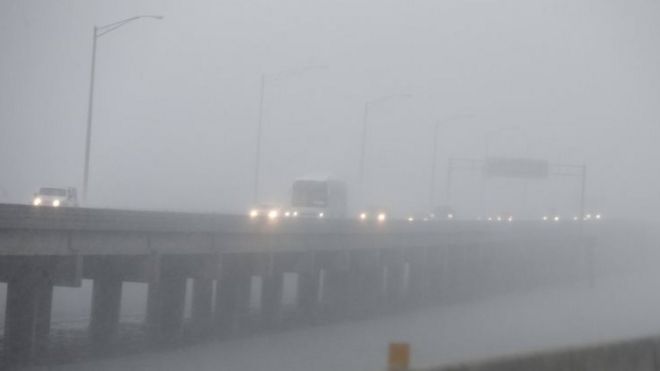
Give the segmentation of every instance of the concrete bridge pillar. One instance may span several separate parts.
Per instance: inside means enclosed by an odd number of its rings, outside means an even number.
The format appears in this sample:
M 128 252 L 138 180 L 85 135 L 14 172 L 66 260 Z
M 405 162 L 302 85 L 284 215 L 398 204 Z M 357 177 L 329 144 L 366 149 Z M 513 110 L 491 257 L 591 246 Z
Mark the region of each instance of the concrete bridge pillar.
M 4 352 L 7 362 L 14 365 L 22 365 L 29 364 L 35 356 L 44 351 L 47 345 L 50 326 L 50 314 L 52 295 L 52 284 L 47 274 L 37 265 L 25 259 L 17 259 L 16 263 L 21 266 L 20 275 L 16 275 L 7 281 L 7 290 L 5 320 Z
M 386 301 L 386 310 L 388 311 L 397 309 L 405 304 L 405 293 L 406 289 L 405 284 L 405 278 L 406 262 L 403 254 L 401 251 L 393 250 L 384 252 L 384 278 Z
M 298 252 L 280 252 L 282 253 L 268 254 L 262 277 L 263 281 L 262 290 L 261 312 L 263 324 L 265 328 L 273 328 L 283 326 L 286 322 L 294 313 L 292 309 L 299 306 L 300 302 L 300 291 L 299 289 L 301 280 L 300 273 L 306 271 L 313 263 L 313 258 L 310 262 L 310 257 Z M 298 288 L 295 293 L 292 291 L 287 291 L 286 299 L 284 287 L 286 273 L 289 273 L 290 283 L 292 286 L 294 281 Z
M 348 284 L 350 303 L 349 308 L 351 317 L 358 318 L 363 318 L 376 313 L 380 310 L 382 294 L 382 271 L 380 251 L 363 249 L 351 252 L 351 264 L 349 268 L 349 280 Z
M 281 319 L 283 284 L 283 274 L 284 273 L 275 268 L 272 272 L 268 272 L 266 275 L 262 276 L 262 290 L 261 313 L 262 324 L 264 328 L 273 328 L 278 326 Z
M 53 294 L 53 284 L 47 281 L 40 284 L 37 299 L 37 309 L 35 321 L 35 349 L 36 355 L 46 354 L 48 347 L 51 323 L 52 302 Z
M 443 298 L 444 292 L 443 288 L 445 284 L 445 271 L 444 266 L 446 262 L 443 260 L 446 258 L 442 248 L 438 246 L 434 246 L 427 248 L 425 267 L 427 278 L 427 282 L 428 288 L 426 292 L 426 297 L 429 302 L 440 302 Z
M 108 347 L 115 343 L 117 339 L 121 300 L 122 286 L 122 282 L 121 278 L 108 272 L 103 272 L 93 280 L 91 318 L 89 329 L 91 341 L 96 350 L 101 351 L 107 351 Z
M 248 254 L 228 253 L 221 256 L 221 264 L 220 277 L 217 282 L 216 289 L 214 320 L 215 324 L 220 336 L 225 336 L 237 332 L 243 324 L 245 316 L 249 310 L 252 273 Z
M 314 252 L 306 253 L 300 261 L 298 271 L 298 283 L 297 302 L 299 318 L 299 322 L 306 323 L 312 323 L 316 321 L 318 315 L 320 287 L 320 270 L 316 262 Z
M 419 306 L 427 302 L 430 288 L 429 281 L 429 271 L 430 263 L 427 258 L 427 252 L 426 248 L 416 248 L 409 251 L 407 255 L 408 271 L 408 290 L 406 294 L 406 301 L 408 306 L 413 307 Z
M 213 280 L 205 277 L 198 277 L 193 280 L 192 307 L 192 324 L 194 336 L 207 336 L 212 332 L 213 306 Z
M 183 318 L 185 302 L 186 282 L 186 278 L 184 266 L 181 262 L 177 262 L 177 256 L 167 256 L 161 258 L 160 269 L 160 274 L 157 281 L 149 283 L 147 302 L 147 323 L 149 332 L 153 341 L 157 343 L 175 343 L 181 340 L 183 332 Z
M 325 254 L 324 271 L 324 277 L 322 285 L 322 301 L 324 314 L 327 319 L 341 319 L 346 317 L 349 312 L 349 308 L 352 304 L 350 301 L 350 290 L 349 286 L 351 282 L 350 277 L 350 257 L 347 251 L 333 251 Z
M 33 277 L 22 277 L 9 281 L 7 285 L 7 297 L 5 325 L 5 339 L 4 349 L 6 353 L 6 358 L 10 364 L 27 364 L 34 356 L 35 325 L 37 305 L 37 284 Z
M 184 263 L 186 272 L 186 276 L 193 278 L 192 290 L 191 323 L 189 334 L 194 338 L 201 338 L 209 336 L 213 333 L 213 303 L 214 281 L 218 276 L 220 272 L 220 262 L 218 254 L 204 254 L 183 259 L 188 262 Z

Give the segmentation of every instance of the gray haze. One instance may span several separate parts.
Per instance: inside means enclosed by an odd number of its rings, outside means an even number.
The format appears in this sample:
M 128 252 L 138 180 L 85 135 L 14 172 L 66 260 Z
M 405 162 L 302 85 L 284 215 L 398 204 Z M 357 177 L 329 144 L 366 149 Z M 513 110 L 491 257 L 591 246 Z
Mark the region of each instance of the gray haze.
M 0 1 L 0 197 L 10 202 L 28 202 L 33 191 L 43 185 L 81 185 L 84 137 L 89 82 L 92 28 L 138 14 L 159 14 L 166 19 L 138 21 L 99 39 L 89 204 L 104 207 L 244 212 L 251 201 L 260 76 L 313 64 L 327 67 L 268 82 L 265 99 L 262 191 L 266 200 L 286 201 L 290 180 L 310 172 L 331 172 L 356 186 L 363 102 L 393 93 L 411 93 L 412 99 L 398 99 L 374 106 L 370 114 L 366 177 L 375 203 L 385 199 L 391 208 L 405 210 L 427 209 L 433 126 L 437 120 L 465 112 L 474 115 L 440 127 L 438 194 L 444 185 L 447 157 L 483 157 L 485 133 L 514 125 L 522 130 L 501 133 L 492 141 L 490 154 L 544 158 L 554 162 L 586 163 L 589 167 L 588 204 L 611 216 L 652 217 L 660 210 L 657 139 L 660 114 L 659 2 L 652 0 L 532 0 L 390 0 L 112 1 Z M 554 186 L 574 198 L 575 183 L 560 179 Z M 547 198 L 548 189 L 531 192 L 529 198 Z
M 264 370 L 272 360 L 285 359 L 281 369 L 377 369 L 384 360 L 384 345 L 400 334 L 411 342 L 423 365 L 660 333 L 657 266 L 660 261 L 657 228 L 660 212 L 660 1 L 656 0 L 130 0 L 108 1 L 58 0 L 0 0 L 0 203 L 30 203 L 33 192 L 45 185 L 82 187 L 93 29 L 136 15 L 163 15 L 164 20 L 141 19 L 98 39 L 89 196 L 86 207 L 162 210 L 242 214 L 251 209 L 261 80 L 265 76 L 261 180 L 261 201 L 287 205 L 292 181 L 306 174 L 330 173 L 348 183 L 351 214 L 368 205 L 386 208 L 398 217 L 444 204 L 449 158 L 520 157 L 587 166 L 586 211 L 602 213 L 607 224 L 540 223 L 541 214 L 572 216 L 578 213 L 580 183 L 577 177 L 553 177 L 549 180 L 482 179 L 479 172 L 458 171 L 454 174 L 451 206 L 469 219 L 507 212 L 539 223 L 521 223 L 505 231 L 518 239 L 486 241 L 507 228 L 469 222 L 466 241 L 447 224 L 440 272 L 450 290 L 489 294 L 469 300 L 443 301 L 440 306 L 395 316 L 270 333 L 167 352 L 100 361 L 98 369 L 183 369 L 195 360 L 199 369 L 217 369 L 216 360 L 223 357 L 227 369 Z M 86 327 L 92 302 L 92 282 L 86 279 L 81 288 L 55 288 L 51 315 L 55 327 Z M 122 323 L 140 323 L 146 315 L 147 285 L 156 283 L 149 270 L 140 283 L 126 281 L 121 298 Z M 276 282 L 274 250 L 267 250 L 269 263 L 251 272 L 249 292 L 264 314 L 262 282 Z M 48 234 L 28 229 L 14 232 L 3 225 L 2 245 L 23 247 Z M 376 102 L 369 109 L 364 184 L 359 181 L 360 146 L 365 102 Z M 515 292 L 517 285 L 532 279 L 538 270 L 559 279 L 557 285 Z M 439 124 L 435 202 L 429 201 L 435 124 Z M 298 275 L 289 271 L 283 290 L 298 301 Z M 378 258 L 381 291 L 397 273 Z M 326 270 L 314 266 L 314 284 L 325 301 Z M 246 227 L 229 236 L 225 244 L 254 242 L 240 234 L 256 231 Z M 531 238 L 556 226 L 558 240 L 538 241 Z M 306 243 L 305 220 L 288 234 Z M 407 287 L 412 264 L 406 261 L 398 284 Z M 490 293 L 489 278 L 514 294 Z M 158 265 L 161 253 L 152 247 L 147 227 L 146 247 Z M 186 319 L 191 317 L 191 284 L 188 280 Z M 0 303 L 7 301 L 7 285 L 0 283 Z M 262 247 L 281 236 L 264 233 Z M 88 364 L 57 366 L 61 369 L 85 369 Z M 62 221 L 80 215 L 63 210 Z M 591 228 L 603 234 L 590 240 Z M 344 255 L 331 264 L 346 265 Z M 35 210 L 5 205 L 7 210 Z M 309 367 L 320 356 L 322 366 Z M 342 247 L 362 246 L 360 240 Z M 2 223 L 16 222 L 11 214 Z M 568 243 L 579 236 L 580 245 Z

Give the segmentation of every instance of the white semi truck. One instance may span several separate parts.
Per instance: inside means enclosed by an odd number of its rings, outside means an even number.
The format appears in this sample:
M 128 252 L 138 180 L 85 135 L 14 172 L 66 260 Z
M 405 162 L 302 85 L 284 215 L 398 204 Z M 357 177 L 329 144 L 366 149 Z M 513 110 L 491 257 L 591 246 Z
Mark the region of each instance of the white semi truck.
M 347 218 L 347 188 L 344 182 L 329 176 L 307 176 L 296 179 L 293 183 L 291 191 L 291 213 L 295 213 L 298 217 L 309 218 Z

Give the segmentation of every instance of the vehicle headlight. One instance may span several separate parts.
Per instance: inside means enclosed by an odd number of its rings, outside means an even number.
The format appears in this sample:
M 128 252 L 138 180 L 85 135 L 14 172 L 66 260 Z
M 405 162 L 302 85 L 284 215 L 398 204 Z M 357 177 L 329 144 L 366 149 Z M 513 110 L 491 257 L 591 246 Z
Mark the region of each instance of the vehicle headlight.
M 595 217 L 597 219 L 601 219 L 601 214 L 596 214 Z
M 511 216 L 509 216 L 507 220 L 509 221 L 507 222 L 512 222 L 513 221 L 513 217 Z
M 293 211 L 292 215 L 293 217 L 297 217 L 298 215 L 298 211 Z
M 555 222 L 557 222 L 561 219 L 560 218 L 559 216 L 555 216 L 554 219 Z
M 408 219 L 406 219 L 410 222 L 413 222 L 414 220 L 414 218 L 412 217 L 408 217 Z
M 275 219 L 277 219 L 279 216 L 279 211 L 277 210 L 270 210 L 268 213 L 268 218 L 272 220 Z
M 35 199 L 34 197 L 33 204 L 34 206 L 38 206 L 42 204 L 42 199 L 40 197 L 36 197 Z
M 259 211 L 255 209 L 251 210 L 250 210 L 249 214 L 250 218 L 255 218 L 259 216 Z
M 447 216 L 448 219 L 453 219 L 454 217 L 455 216 L 451 213 L 450 212 Z
M 386 214 L 384 213 L 379 213 L 377 216 L 377 220 L 380 222 L 384 222 L 386 219 Z
M 286 217 L 290 217 L 291 216 L 291 212 L 287 211 L 284 213 L 285 218 Z
M 360 214 L 359 217 L 360 220 L 366 220 L 368 216 L 367 213 L 364 212 Z
M 324 212 L 320 212 L 318 215 L 319 218 L 324 218 L 325 215 Z
M 549 220 L 548 219 L 548 217 L 547 216 L 543 216 L 542 220 L 545 221 Z
M 61 203 L 62 202 L 58 199 L 56 199 L 52 202 L 52 206 L 55 207 L 59 207 Z

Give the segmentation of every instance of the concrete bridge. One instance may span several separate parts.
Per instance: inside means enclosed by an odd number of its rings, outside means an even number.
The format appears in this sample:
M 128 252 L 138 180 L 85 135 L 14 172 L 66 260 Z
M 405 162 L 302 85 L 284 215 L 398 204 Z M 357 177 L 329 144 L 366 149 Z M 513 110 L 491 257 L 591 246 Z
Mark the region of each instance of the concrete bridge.
M 615 243 L 611 236 L 620 235 L 612 225 L 569 222 L 466 222 L 456 221 L 417 223 L 390 221 L 383 223 L 362 223 L 356 220 L 251 220 L 244 216 L 66 208 L 39 208 L 17 205 L 0 205 L 0 281 L 7 283 L 4 353 L 5 361 L 12 364 L 28 364 L 48 346 L 53 286 L 79 287 L 82 279 L 94 280 L 88 337 L 93 347 L 102 352 L 112 347 L 117 338 L 123 282 L 144 282 L 149 286 L 145 322 L 152 344 L 178 344 L 187 339 L 230 336 L 248 327 L 265 330 L 277 328 L 287 322 L 303 325 L 345 319 L 357 319 L 384 313 L 414 308 L 426 304 L 588 279 L 592 267 L 590 257 L 595 247 Z M 282 299 L 285 273 L 294 278 L 295 303 L 286 306 Z M 185 324 L 183 314 L 187 279 L 193 279 L 191 322 Z M 255 276 L 261 281 L 258 308 L 251 307 Z

